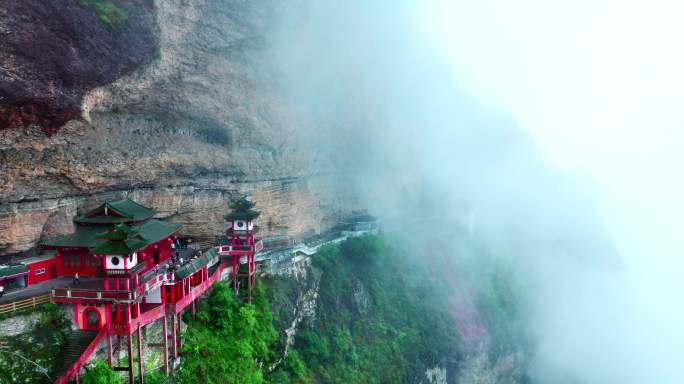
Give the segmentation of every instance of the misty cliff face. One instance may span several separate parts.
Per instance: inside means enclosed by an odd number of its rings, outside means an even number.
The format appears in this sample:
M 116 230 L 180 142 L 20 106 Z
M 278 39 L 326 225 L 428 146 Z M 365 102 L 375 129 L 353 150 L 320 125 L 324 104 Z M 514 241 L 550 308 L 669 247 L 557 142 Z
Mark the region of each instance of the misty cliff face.
M 409 250 L 392 238 L 380 235 L 351 238 L 338 245 L 327 245 L 312 257 L 299 256 L 292 260 L 269 266 L 261 277 L 268 287 L 268 297 L 275 327 L 280 335 L 276 351 L 278 358 L 274 366 L 281 368 L 288 353 L 300 357 L 312 382 L 349 383 L 507 383 L 512 384 L 530 382 L 526 370 L 528 348 L 519 327 L 520 312 L 525 312 L 524 304 L 515 301 L 516 296 L 505 272 L 478 274 L 488 280 L 475 287 L 466 272 L 475 268 L 464 259 L 454 262 L 454 258 L 435 253 L 433 266 L 410 261 Z
M 265 232 L 294 234 L 324 229 L 335 222 L 339 214 L 353 205 L 352 197 L 343 186 L 345 181 L 318 150 L 312 150 L 298 134 L 306 123 L 284 97 L 280 97 L 269 68 L 268 33 L 279 12 L 277 1 L 113 1 L 114 8 L 103 7 L 104 2 L 96 0 L 53 2 L 36 1 L 4 1 L 0 11 L 0 53 L 3 59 L 0 69 L 0 152 L 0 254 L 12 254 L 30 249 L 43 237 L 71 230 L 71 216 L 105 198 L 127 196 L 160 210 L 160 216 L 185 224 L 185 234 L 209 238 L 221 232 L 228 198 L 248 192 L 264 212 L 261 225 Z

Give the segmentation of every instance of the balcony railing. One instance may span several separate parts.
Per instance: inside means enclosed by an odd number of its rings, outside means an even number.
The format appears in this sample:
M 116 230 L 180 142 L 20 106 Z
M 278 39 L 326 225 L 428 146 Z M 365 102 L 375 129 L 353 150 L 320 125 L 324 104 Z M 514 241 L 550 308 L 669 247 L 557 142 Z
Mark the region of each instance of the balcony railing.
M 134 300 L 133 291 L 117 290 L 96 290 L 88 289 L 66 288 L 54 288 L 52 291 L 52 297 L 60 299 L 83 299 L 106 300 L 118 300 L 116 301 L 127 300 Z
M 226 234 L 231 234 L 233 233 L 242 235 L 243 234 L 247 233 L 247 229 L 246 228 L 240 229 L 236 229 L 228 228 L 226 232 L 228 233 Z M 254 233 L 258 232 L 260 228 L 259 226 L 255 225 L 249 231 L 249 232 Z
M 135 301 L 147 292 L 155 289 L 167 282 L 173 281 L 175 275 L 171 272 L 166 272 L 153 276 L 147 281 L 143 283 L 136 288 L 129 290 L 107 290 L 96 288 L 75 288 L 71 287 L 61 288 L 53 288 L 51 297 L 68 301 L 72 299 L 87 299 L 109 301 Z
M 110 269 L 104 270 L 104 276 L 116 276 L 129 275 L 139 271 L 145 268 L 146 264 L 145 262 L 139 262 L 137 265 L 132 268 L 128 269 Z
M 253 245 L 220 245 L 215 247 L 215 248 L 219 254 L 225 254 L 229 252 L 258 252 L 263 250 L 263 242 L 260 240 Z

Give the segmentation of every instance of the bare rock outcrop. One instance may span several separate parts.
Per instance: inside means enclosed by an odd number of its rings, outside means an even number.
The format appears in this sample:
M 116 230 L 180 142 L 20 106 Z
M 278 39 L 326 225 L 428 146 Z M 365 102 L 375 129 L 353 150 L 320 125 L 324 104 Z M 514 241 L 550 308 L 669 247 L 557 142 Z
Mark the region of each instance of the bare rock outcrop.
M 268 233 L 296 234 L 321 230 L 331 226 L 342 212 L 357 207 L 351 185 L 329 157 L 301 133 L 313 131 L 312 123 L 298 115 L 296 106 L 280 93 L 269 49 L 269 37 L 284 4 L 272 0 L 240 1 L 184 1 L 180 0 L 136 1 L 117 0 L 112 2 L 127 15 L 115 23 L 103 22 L 95 0 L 54 2 L 9 0 L 0 7 L 0 126 L 0 166 L 0 255 L 12 255 L 31 250 L 43 237 L 71 231 L 71 216 L 103 199 L 129 196 L 160 211 L 159 216 L 184 224 L 187 235 L 210 238 L 222 231 L 227 199 L 239 194 L 250 194 L 263 211 L 259 225 Z M 75 107 L 78 113 L 60 113 L 56 119 L 51 113 Z M 27 51 L 26 40 L 36 49 L 50 52 Z M 40 24 L 50 14 L 56 19 Z

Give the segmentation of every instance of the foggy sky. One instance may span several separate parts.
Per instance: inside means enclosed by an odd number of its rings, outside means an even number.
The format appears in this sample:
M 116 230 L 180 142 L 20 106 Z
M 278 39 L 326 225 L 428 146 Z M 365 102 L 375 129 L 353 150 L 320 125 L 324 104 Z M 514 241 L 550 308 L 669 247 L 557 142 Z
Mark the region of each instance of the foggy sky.
M 535 338 L 532 375 L 540 383 L 684 383 L 678 352 L 684 341 L 684 313 L 678 296 L 682 292 L 679 230 L 684 212 L 680 199 L 684 190 L 679 174 L 682 115 L 678 104 L 684 83 L 682 55 L 674 51 L 682 34 L 676 17 L 681 11 L 664 2 L 563 2 L 526 0 L 514 3 L 493 0 L 480 2 L 442 1 L 354 1 L 336 2 L 304 1 L 288 10 L 280 25 L 274 26 L 273 60 L 284 93 L 316 129 L 302 136 L 329 152 L 339 165 L 358 175 L 356 182 L 369 199 L 367 205 L 378 214 L 396 211 L 416 189 L 439 205 L 445 214 L 462 215 L 464 210 L 475 216 L 477 233 L 497 255 L 515 260 L 518 276 L 529 288 L 529 331 Z

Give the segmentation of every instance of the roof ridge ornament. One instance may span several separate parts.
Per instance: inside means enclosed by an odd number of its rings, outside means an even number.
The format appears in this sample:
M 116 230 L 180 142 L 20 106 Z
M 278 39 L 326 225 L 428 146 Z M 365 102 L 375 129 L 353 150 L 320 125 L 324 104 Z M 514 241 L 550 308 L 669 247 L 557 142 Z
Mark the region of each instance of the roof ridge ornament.
M 257 210 L 252 209 L 257 203 L 248 200 L 247 196 L 242 196 L 242 197 L 231 201 L 229 204 L 229 208 L 233 211 L 223 216 L 227 221 L 242 220 L 250 221 L 253 220 L 259 216 L 261 212 Z

